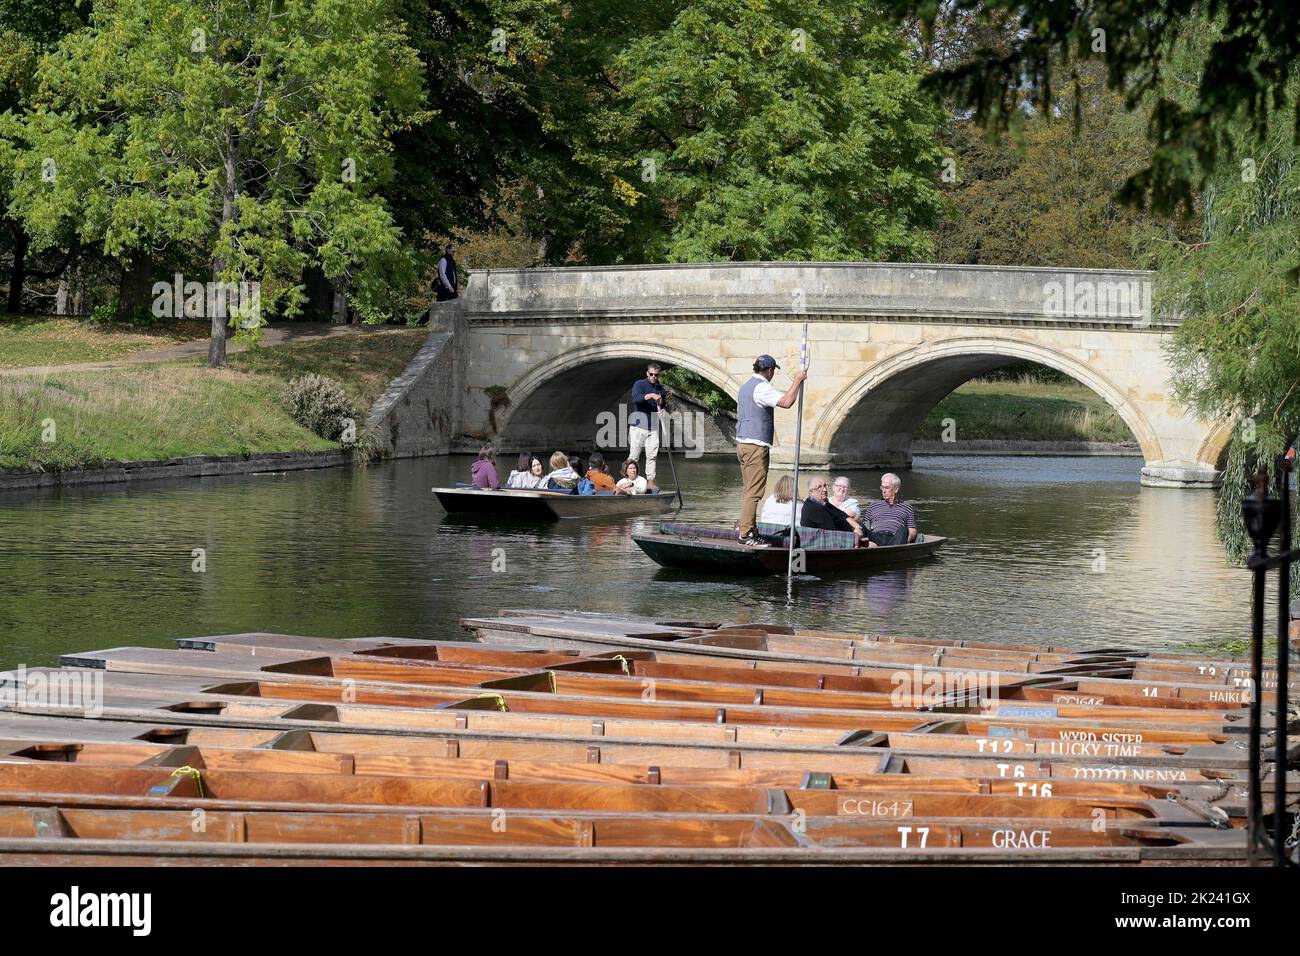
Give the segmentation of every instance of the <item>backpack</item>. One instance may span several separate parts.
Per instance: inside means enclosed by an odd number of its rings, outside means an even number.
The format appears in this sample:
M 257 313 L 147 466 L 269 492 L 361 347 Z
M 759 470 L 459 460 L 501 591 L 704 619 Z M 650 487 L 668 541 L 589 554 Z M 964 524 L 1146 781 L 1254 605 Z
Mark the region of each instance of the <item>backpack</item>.
M 579 482 L 577 486 L 577 493 L 580 495 L 591 495 L 595 493 L 595 484 L 589 479 L 584 477 Z

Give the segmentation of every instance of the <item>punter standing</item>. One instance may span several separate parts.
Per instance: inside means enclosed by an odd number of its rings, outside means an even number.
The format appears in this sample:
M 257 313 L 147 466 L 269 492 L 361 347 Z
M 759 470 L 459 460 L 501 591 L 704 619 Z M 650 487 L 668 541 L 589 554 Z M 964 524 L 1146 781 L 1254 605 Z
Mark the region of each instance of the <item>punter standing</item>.
M 806 367 L 795 373 L 792 384 L 783 395 L 771 383 L 774 373 L 779 367 L 771 355 L 760 355 L 753 364 L 754 375 L 740 388 L 737 404 L 737 452 L 742 474 L 742 509 L 738 529 L 740 543 L 754 547 L 766 547 L 766 543 L 756 535 L 756 518 L 758 507 L 766 492 L 771 447 L 774 436 L 774 407 L 789 408 L 794 405 L 807 375 Z
M 632 411 L 629 417 L 629 447 L 628 460 L 637 461 L 644 446 L 646 458 L 644 477 L 651 485 L 655 482 L 657 453 L 659 449 L 659 416 L 665 407 L 663 390 L 659 383 L 661 365 L 652 362 L 647 366 L 646 377 L 634 383 L 632 390 Z

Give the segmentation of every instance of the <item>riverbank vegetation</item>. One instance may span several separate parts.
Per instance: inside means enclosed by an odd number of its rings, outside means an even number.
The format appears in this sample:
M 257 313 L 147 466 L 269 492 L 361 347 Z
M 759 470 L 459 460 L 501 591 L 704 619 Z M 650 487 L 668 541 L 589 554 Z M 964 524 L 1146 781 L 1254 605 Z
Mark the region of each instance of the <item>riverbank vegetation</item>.
M 1040 442 L 1085 442 L 1130 443 L 1136 451 L 1137 446 L 1130 430 L 1104 399 L 1087 387 L 1075 382 L 1044 383 L 1030 376 L 1019 379 L 975 380 L 965 383 L 944 399 L 929 412 L 914 435 L 915 439 L 940 441 L 997 440 Z
M 97 370 L 52 371 L 41 375 L 0 376 L 0 467 L 56 470 L 97 465 L 105 461 L 153 460 L 194 455 L 221 455 L 338 449 L 339 443 L 321 438 L 293 421 L 283 396 L 288 380 L 312 372 L 340 381 L 362 419 L 390 381 L 400 373 L 428 336 L 424 331 L 395 330 L 298 342 L 233 354 L 228 369 L 206 370 L 198 361 Z

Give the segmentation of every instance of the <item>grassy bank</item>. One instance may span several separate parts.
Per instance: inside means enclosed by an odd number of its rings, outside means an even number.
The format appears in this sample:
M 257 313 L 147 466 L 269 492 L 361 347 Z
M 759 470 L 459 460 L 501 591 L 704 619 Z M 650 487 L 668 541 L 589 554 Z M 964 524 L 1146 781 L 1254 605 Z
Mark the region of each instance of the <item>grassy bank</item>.
M 229 370 L 209 370 L 196 362 L 0 377 L 0 467 L 35 467 L 63 469 L 113 460 L 150 460 L 185 456 L 324 450 L 338 447 L 298 425 L 286 412 L 280 395 L 286 381 L 312 371 L 339 380 L 356 404 L 362 419 L 392 378 L 399 374 L 427 337 L 424 331 L 397 330 L 282 344 L 274 348 L 231 355 Z
M 955 424 L 955 440 L 995 439 L 1035 441 L 1133 442 L 1133 436 L 1125 424 L 1103 399 L 1085 386 L 1074 382 L 1042 382 L 1025 378 L 1011 381 L 974 380 L 961 386 L 933 408 L 924 420 L 915 438 L 941 441 L 944 429 L 943 419 L 952 419 Z
M 81 319 L 44 316 L 18 316 L 0 312 L 0 369 L 93 362 L 112 361 L 133 353 L 204 338 L 208 335 L 205 323 L 193 321 L 169 321 L 147 328 L 96 325 Z

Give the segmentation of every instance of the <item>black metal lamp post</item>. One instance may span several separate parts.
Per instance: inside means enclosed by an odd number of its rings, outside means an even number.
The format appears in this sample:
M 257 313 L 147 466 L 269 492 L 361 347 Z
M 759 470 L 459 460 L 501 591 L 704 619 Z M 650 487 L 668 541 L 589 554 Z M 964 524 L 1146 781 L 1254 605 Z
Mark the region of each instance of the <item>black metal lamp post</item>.
M 1290 565 L 1300 558 L 1300 550 L 1291 548 L 1290 489 L 1291 457 L 1279 457 L 1276 463 L 1278 497 L 1268 497 L 1268 470 L 1262 463 L 1256 475 L 1256 490 L 1242 502 L 1243 519 L 1255 548 L 1246 566 L 1253 572 L 1249 780 L 1247 831 L 1251 862 L 1261 862 L 1271 856 L 1274 866 L 1288 866 L 1286 839 L 1288 672 L 1289 583 Z M 1260 747 L 1262 705 L 1265 584 L 1268 570 L 1279 568 L 1278 638 L 1274 727 L 1275 731 L 1273 832 L 1270 838 L 1264 827 L 1260 773 L 1261 756 Z M 1268 552 L 1269 542 L 1280 527 L 1280 550 L 1271 557 Z

